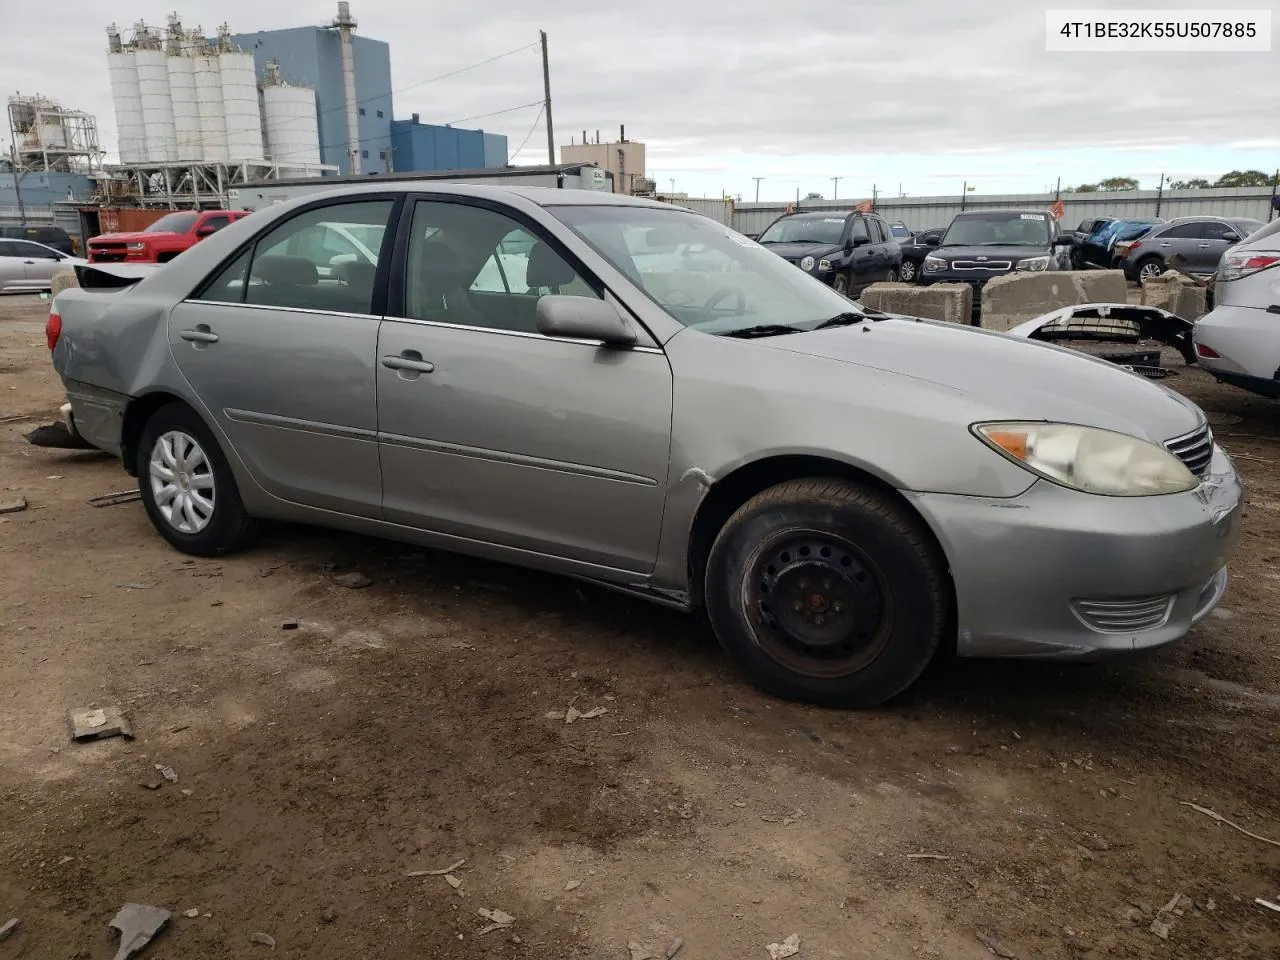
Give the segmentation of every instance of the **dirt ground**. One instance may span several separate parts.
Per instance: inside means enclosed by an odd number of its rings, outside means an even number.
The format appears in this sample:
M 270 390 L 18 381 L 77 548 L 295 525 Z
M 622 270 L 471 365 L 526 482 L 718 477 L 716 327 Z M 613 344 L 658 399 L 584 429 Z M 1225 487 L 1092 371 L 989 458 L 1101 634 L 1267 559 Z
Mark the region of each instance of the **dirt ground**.
M 29 509 L 0 518 L 0 922 L 21 918 L 0 958 L 111 958 L 117 942 L 107 923 L 126 901 L 165 907 L 174 917 L 145 958 L 628 958 L 630 941 L 663 956 L 678 936 L 681 960 L 767 958 L 766 945 L 798 933 L 801 959 L 1277 958 L 1280 917 L 1253 902 L 1280 899 L 1280 847 L 1246 836 L 1184 804 L 1205 806 L 1260 836 L 1280 839 L 1274 742 L 1280 706 L 1280 473 L 1280 406 L 1218 385 L 1194 368 L 1166 381 L 1203 405 L 1249 482 L 1245 530 L 1225 607 L 1178 645 L 1131 660 L 1085 668 L 980 661 L 941 665 L 892 706 L 853 714 L 774 702 L 745 685 L 700 621 L 565 580 L 321 530 L 278 527 L 253 551 L 217 562 L 182 558 L 153 533 L 138 502 L 98 509 L 85 501 L 132 484 L 110 458 L 32 448 L 21 434 L 53 416 L 62 397 L 43 340 L 44 302 L 29 296 L 0 298 L 0 501 L 27 497 Z M 70 743 L 67 709 L 117 704 L 128 710 L 137 739 Z M 364 590 L 337 586 L 333 572 L 360 570 L 375 582 Z M 547 716 L 570 707 L 608 712 L 569 724 Z M 487 933 L 481 908 L 505 911 L 515 923 Z M 461 862 L 452 876 L 409 876 Z

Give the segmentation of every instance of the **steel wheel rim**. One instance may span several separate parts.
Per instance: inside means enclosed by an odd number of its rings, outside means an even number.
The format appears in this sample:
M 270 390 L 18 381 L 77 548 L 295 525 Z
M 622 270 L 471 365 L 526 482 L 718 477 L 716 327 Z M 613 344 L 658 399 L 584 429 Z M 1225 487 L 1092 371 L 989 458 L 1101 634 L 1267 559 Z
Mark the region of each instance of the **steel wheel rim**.
M 767 540 L 751 555 L 741 596 L 759 648 L 776 663 L 798 674 L 817 679 L 834 679 L 857 673 L 875 660 L 887 646 L 894 618 L 892 598 L 875 563 L 849 540 L 822 530 L 789 531 Z
M 1141 280 L 1151 279 L 1161 275 L 1163 271 L 1158 264 L 1152 263 L 1147 263 L 1142 266 L 1139 271 L 1139 276 Z
M 908 281 L 914 278 L 915 268 L 913 263 L 909 261 L 904 261 L 900 273 L 901 280 Z
M 173 430 L 160 435 L 152 449 L 149 464 L 149 480 L 155 506 L 167 523 L 180 534 L 195 535 L 203 531 L 213 519 L 216 503 L 215 479 L 211 462 L 199 442 L 187 432 Z

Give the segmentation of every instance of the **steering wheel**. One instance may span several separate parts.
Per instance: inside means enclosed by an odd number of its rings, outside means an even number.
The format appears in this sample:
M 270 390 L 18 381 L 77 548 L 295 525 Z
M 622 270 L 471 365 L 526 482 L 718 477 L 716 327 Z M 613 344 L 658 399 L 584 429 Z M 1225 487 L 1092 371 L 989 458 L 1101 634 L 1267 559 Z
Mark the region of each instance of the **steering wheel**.
M 679 307 L 692 305 L 695 301 L 694 296 L 689 292 L 681 288 L 673 288 L 664 292 L 662 296 L 662 300 L 665 305 Z
M 732 296 L 736 300 L 731 315 L 736 316 L 743 316 L 746 311 L 746 294 L 740 287 L 722 287 L 714 292 L 707 300 L 704 305 L 704 310 L 714 310 L 721 301 Z

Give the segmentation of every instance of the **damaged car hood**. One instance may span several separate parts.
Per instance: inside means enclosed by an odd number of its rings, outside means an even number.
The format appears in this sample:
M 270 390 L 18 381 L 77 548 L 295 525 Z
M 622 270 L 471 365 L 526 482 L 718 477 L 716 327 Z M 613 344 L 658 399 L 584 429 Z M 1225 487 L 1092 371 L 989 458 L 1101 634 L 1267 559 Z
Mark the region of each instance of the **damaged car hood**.
M 947 323 L 896 317 L 824 330 L 774 337 L 756 342 L 777 350 L 817 356 L 929 382 L 961 392 L 992 411 L 991 419 L 1047 420 L 1097 427 L 1161 442 L 1189 433 L 1201 427 L 1205 417 L 1193 403 L 1165 388 L 1104 361 L 1068 349 Z

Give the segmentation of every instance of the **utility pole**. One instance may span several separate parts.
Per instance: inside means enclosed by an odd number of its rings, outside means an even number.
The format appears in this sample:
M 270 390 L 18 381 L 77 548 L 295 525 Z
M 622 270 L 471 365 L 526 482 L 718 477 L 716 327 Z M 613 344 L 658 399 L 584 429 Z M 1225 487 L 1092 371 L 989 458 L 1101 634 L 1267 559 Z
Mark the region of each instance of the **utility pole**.
M 833 201 L 838 199 L 838 183 L 840 179 L 844 178 L 840 176 L 835 176 L 831 178 L 833 183 Z
M 554 166 L 556 162 L 553 126 L 551 94 L 549 71 L 548 42 L 546 32 L 539 30 L 540 35 L 544 88 L 544 109 L 546 120 L 548 159 L 548 164 Z
M 755 202 L 759 203 L 760 182 L 766 178 L 762 177 L 751 177 L 755 182 Z
M 876 184 L 873 184 L 872 211 L 874 211 L 878 197 L 878 189 Z
M 1159 218 L 1161 210 L 1163 194 L 1163 190 L 1165 179 L 1165 174 L 1161 174 L 1156 204 L 1155 216 Z
M 13 176 L 15 197 L 19 208 L 20 224 L 24 229 L 27 225 L 25 209 L 20 190 L 20 183 L 22 176 L 17 167 L 17 158 L 16 145 L 11 142 L 10 149 L 11 171 Z
M 1060 175 L 1057 179 L 1055 190 L 1055 201 L 1060 199 L 1061 195 L 1061 180 Z
M 965 210 L 968 189 L 967 180 L 963 182 L 962 188 L 961 211 Z
M 675 192 L 675 178 L 669 178 L 669 182 L 671 186 L 671 195 L 674 196 Z

